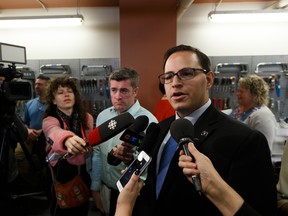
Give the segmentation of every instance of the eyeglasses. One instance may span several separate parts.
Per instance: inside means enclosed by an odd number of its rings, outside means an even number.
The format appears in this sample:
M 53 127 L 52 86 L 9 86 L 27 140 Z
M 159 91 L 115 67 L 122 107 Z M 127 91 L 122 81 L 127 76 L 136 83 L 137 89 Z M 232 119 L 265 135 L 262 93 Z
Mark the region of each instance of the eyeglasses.
M 206 73 L 208 72 L 204 69 L 200 68 L 183 68 L 176 73 L 172 72 L 172 71 L 161 74 L 158 77 L 161 83 L 164 84 L 168 84 L 172 82 L 174 77 L 175 76 L 176 76 L 181 80 L 189 80 L 194 78 L 196 74 L 196 70 L 204 72 L 202 73 Z

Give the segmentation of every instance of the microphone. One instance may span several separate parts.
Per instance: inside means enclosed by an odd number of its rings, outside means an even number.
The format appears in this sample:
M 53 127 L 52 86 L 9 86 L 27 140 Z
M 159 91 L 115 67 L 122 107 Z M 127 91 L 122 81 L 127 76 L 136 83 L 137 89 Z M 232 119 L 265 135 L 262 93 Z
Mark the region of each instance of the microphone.
M 151 156 L 153 149 L 154 145 L 153 145 L 157 139 L 160 133 L 160 128 L 159 124 L 155 123 L 156 122 L 151 122 L 148 127 L 146 131 L 146 134 L 140 145 L 138 149 L 139 152 L 143 151 L 147 153 L 147 154 Z
M 126 128 L 130 126 L 134 121 L 133 117 L 129 112 L 125 112 L 125 113 L 118 115 L 115 117 L 108 120 L 97 127 L 90 132 L 88 136 L 88 142 L 90 146 L 94 146 L 106 141 L 121 132 Z M 46 162 L 62 159 L 66 159 L 74 155 L 68 152 L 66 154 L 62 155 L 59 154 L 55 152 L 48 157 L 47 155 Z M 87 142 L 86 145 L 87 147 Z
M 156 123 L 155 122 L 151 122 L 146 131 L 146 134 L 143 140 L 139 146 L 138 149 L 139 152 L 136 158 L 129 166 L 126 170 L 124 174 L 119 178 L 116 184 L 116 185 L 120 191 L 121 191 L 124 186 L 129 180 L 134 172 L 138 170 L 142 180 L 145 181 L 147 177 L 147 173 L 143 173 L 148 166 L 152 159 L 151 155 L 155 145 L 152 144 L 154 144 L 156 139 L 158 138 L 160 130 L 160 126 Z
M 144 133 L 143 132 L 146 128 L 149 122 L 149 120 L 147 116 L 141 115 L 136 118 L 133 124 L 128 127 L 123 133 L 120 138 L 120 140 L 136 146 L 139 146 L 144 137 Z M 122 160 L 118 158 L 113 155 L 113 149 L 112 149 L 107 156 L 107 160 L 110 165 L 112 165 L 116 166 L 120 164 Z
M 184 153 L 189 156 L 195 161 L 195 159 L 188 149 L 188 144 L 189 142 L 193 142 L 194 132 L 194 127 L 192 123 L 189 120 L 185 119 L 178 119 L 173 122 L 172 123 L 170 128 L 171 136 L 175 139 L 179 146 L 183 148 Z M 197 192 L 201 195 L 202 188 L 200 179 L 198 175 L 193 175 L 192 177 L 192 181 L 194 185 Z
M 137 146 L 139 146 L 144 137 L 145 133 L 143 132 L 146 128 L 148 126 L 149 120 L 147 116 L 141 115 L 136 118 L 134 123 L 127 128 L 123 133 L 120 138 L 120 140 L 131 144 Z
M 115 117 L 108 120 L 97 127 L 90 132 L 88 136 L 88 141 L 91 146 L 94 146 L 102 143 L 113 137 L 121 132 L 128 127 L 134 122 L 134 118 L 133 117 L 129 112 L 125 112 L 125 113 L 118 115 Z

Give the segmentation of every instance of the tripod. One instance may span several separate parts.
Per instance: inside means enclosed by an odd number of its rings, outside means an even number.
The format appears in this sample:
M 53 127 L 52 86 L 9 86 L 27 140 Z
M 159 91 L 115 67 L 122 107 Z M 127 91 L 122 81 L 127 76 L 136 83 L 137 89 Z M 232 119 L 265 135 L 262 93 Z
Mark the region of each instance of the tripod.
M 9 129 L 5 128 L 1 128 L 1 133 L 0 131 L 1 136 L 0 157 L 0 170 L 1 174 L 0 181 L 1 192 L 0 199 L 0 209 L 4 209 L 8 208 L 11 204 L 11 199 L 9 195 L 9 183 L 16 179 L 16 178 L 18 174 L 18 170 L 16 162 L 16 158 L 15 158 L 13 149 L 10 144 L 10 140 L 11 140 L 8 134 L 9 134 Z
M 14 142 L 15 141 L 11 134 L 12 128 L 8 127 L 1 130 L 0 155 L 0 167 L 1 171 L 0 176 L 0 192 L 0 210 L 5 209 L 10 212 L 15 211 L 13 215 L 19 214 L 23 215 L 26 211 L 28 212 L 30 208 L 26 208 L 36 199 L 34 197 L 40 195 L 40 200 L 43 195 L 47 196 L 46 188 L 43 188 L 43 185 L 35 187 L 31 186 L 31 182 L 21 174 L 21 167 L 18 167 L 17 162 L 19 162 L 19 157 L 18 161 L 13 148 Z M 42 183 L 45 181 L 45 174 L 41 172 L 44 171 L 38 167 L 32 157 L 32 156 L 27 148 L 26 143 L 22 140 L 18 139 L 19 149 L 23 150 L 25 157 L 25 161 L 27 160 L 28 164 L 31 169 L 33 177 L 38 181 Z

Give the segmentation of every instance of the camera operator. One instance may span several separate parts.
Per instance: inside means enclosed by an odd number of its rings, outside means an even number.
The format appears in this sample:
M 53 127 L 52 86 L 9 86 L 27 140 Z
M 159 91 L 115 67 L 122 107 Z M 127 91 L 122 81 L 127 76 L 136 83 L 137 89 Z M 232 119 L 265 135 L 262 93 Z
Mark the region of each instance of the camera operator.
M 5 93 L 2 88 L 3 84 L 5 80 L 5 77 L 0 77 L 0 99 L 1 103 L 0 108 L 0 133 L 1 143 L 0 150 L 0 158 L 1 164 L 0 162 L 1 172 L 1 183 L 4 183 L 0 185 L 5 185 L 5 181 L 6 182 L 11 182 L 15 179 L 18 174 L 18 171 L 16 165 L 16 160 L 10 160 L 11 154 L 11 150 L 15 150 L 17 144 L 17 140 L 13 140 L 9 133 L 10 133 L 9 129 L 13 127 L 14 119 L 14 104 L 8 100 L 5 96 Z M 9 138 L 10 143 L 7 143 L 7 142 Z M 12 164 L 10 163 L 6 163 L 8 162 L 12 162 Z M 13 170 L 13 172 L 10 171 Z
M 5 77 L 0 76 L 0 89 L 2 85 L 5 80 Z
M 10 81 L 14 78 L 18 78 L 19 75 L 14 67 L 9 67 L 8 69 L 4 69 L 2 64 L 0 67 L 0 99 L 1 103 L 0 108 L 0 167 L 0 210 L 8 210 L 10 212 L 15 210 L 15 206 L 13 207 L 11 195 L 14 189 L 14 183 L 18 176 L 18 169 L 16 160 L 14 152 L 18 142 L 22 142 L 27 139 L 28 133 L 27 128 L 23 124 L 19 118 L 15 113 L 16 102 L 9 99 L 4 88 L 5 84 Z

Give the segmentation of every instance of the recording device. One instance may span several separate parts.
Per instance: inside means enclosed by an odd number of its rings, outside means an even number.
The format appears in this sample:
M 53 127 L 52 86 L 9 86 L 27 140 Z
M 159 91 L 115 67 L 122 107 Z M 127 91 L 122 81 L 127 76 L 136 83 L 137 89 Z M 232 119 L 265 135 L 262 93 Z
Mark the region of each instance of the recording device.
M 11 101 L 24 100 L 28 100 L 32 98 L 32 85 L 28 82 L 19 81 L 19 78 L 23 79 L 23 74 L 16 69 L 16 63 L 21 64 L 27 64 L 26 55 L 26 48 L 22 46 L 15 45 L 3 43 L 0 42 L 0 61 L 9 64 L 5 67 L 2 63 L 0 65 L 0 76 L 5 77 L 4 83 L 1 87 L 1 94 L 5 96 L 7 100 Z
M 146 131 L 146 134 L 140 145 L 138 149 L 139 153 L 141 151 L 145 151 L 148 155 L 152 155 L 151 154 L 153 150 L 154 144 L 159 136 L 160 128 L 159 124 L 155 123 L 156 122 L 151 122 L 148 127 Z
M 32 87 L 29 82 L 15 81 L 14 78 L 18 80 L 24 76 L 20 72 L 16 70 L 16 63 L 22 64 L 26 64 L 26 48 L 24 47 L 10 44 L 0 43 L 0 76 L 5 78 L 4 82 L 1 86 L 0 91 L 0 102 L 1 100 L 0 109 L 0 135 L 1 139 L 0 146 L 0 183 L 5 187 L 6 183 L 15 180 L 13 179 L 17 177 L 14 174 L 12 178 L 12 173 L 18 173 L 17 167 L 10 168 L 11 165 L 16 159 L 14 154 L 10 154 L 11 150 L 14 152 L 18 142 L 21 144 L 27 139 L 28 133 L 27 129 L 19 118 L 15 112 L 16 100 L 26 100 L 31 99 L 32 95 Z M 8 63 L 8 66 L 6 66 L 1 62 Z
M 119 191 L 121 192 L 125 185 L 127 184 L 131 177 L 133 173 L 137 170 L 139 170 L 139 175 L 141 175 L 147 167 L 151 161 L 151 157 L 146 153 L 143 151 L 141 151 L 138 155 L 125 171 L 123 174 L 116 183 L 116 185 Z
M 128 112 L 126 112 L 108 120 L 92 130 L 88 136 L 88 141 L 91 147 L 92 146 L 98 145 L 100 144 L 115 136 L 126 128 L 130 126 L 134 121 L 134 119 L 132 115 Z M 66 159 L 74 155 L 70 154 L 72 153 L 67 153 L 63 155 L 59 154 L 55 152 L 50 155 L 50 156 L 46 158 L 46 162 L 62 159 Z
M 159 135 L 160 130 L 160 126 L 156 123 L 155 122 L 151 122 L 148 127 L 146 131 L 146 134 L 138 149 L 140 152 L 136 159 L 131 163 L 129 167 L 125 172 L 119 179 L 117 182 L 117 186 L 120 192 L 127 183 L 131 177 L 131 176 L 136 170 L 137 168 L 140 172 L 141 175 L 143 172 L 147 167 L 151 161 L 152 160 L 151 155 L 151 154 L 153 150 L 154 144 Z M 139 161 L 139 157 L 142 157 L 143 155 L 143 160 L 141 164 Z M 131 164 L 136 163 L 133 165 Z
M 5 96 L 8 100 L 12 101 L 25 100 L 30 100 L 32 97 L 32 86 L 29 82 L 17 81 L 12 81 L 8 82 L 5 82 L 3 86 L 3 91 L 5 92 Z
M 192 123 L 189 120 L 185 119 L 178 119 L 173 122 L 172 123 L 170 128 L 171 136 L 178 142 L 178 146 L 183 148 L 184 153 L 189 156 L 195 161 L 195 159 L 188 149 L 188 144 L 189 142 L 193 142 L 194 134 L 194 127 Z M 201 195 L 202 188 L 200 179 L 198 175 L 193 175 L 192 177 L 192 181 L 194 185 L 197 192 Z
M 128 112 L 125 112 L 125 113 L 118 115 L 115 117 L 108 120 L 92 130 L 88 136 L 88 140 L 90 145 L 93 146 L 100 144 L 115 136 L 116 135 L 121 132 L 128 127 L 135 121 L 133 116 Z
M 136 118 L 134 123 L 124 131 L 120 138 L 120 140 L 124 141 L 125 142 L 131 144 L 135 146 L 139 146 L 143 139 L 145 134 L 143 131 L 145 130 L 149 122 L 149 120 L 147 116 L 141 115 Z M 122 160 L 118 158 L 113 155 L 113 149 L 111 149 L 111 150 L 107 156 L 107 161 L 110 165 L 117 166 L 121 163 Z
M 0 99 L 1 103 L 0 108 L 0 123 L 1 121 L 0 129 L 7 129 L 11 126 L 17 125 L 15 122 L 15 108 L 17 100 L 26 100 L 31 99 L 32 95 L 32 87 L 29 82 L 17 81 L 12 80 L 15 78 L 22 78 L 22 73 L 18 72 L 15 65 L 17 63 L 22 64 L 26 64 L 26 51 L 25 47 L 10 44 L 0 43 L 0 62 L 8 63 L 11 63 L 6 67 L 1 63 L 0 66 L 0 76 L 5 78 L 4 82 L 1 86 L 0 91 Z M 15 132 L 21 133 L 19 132 L 23 130 L 17 130 Z

